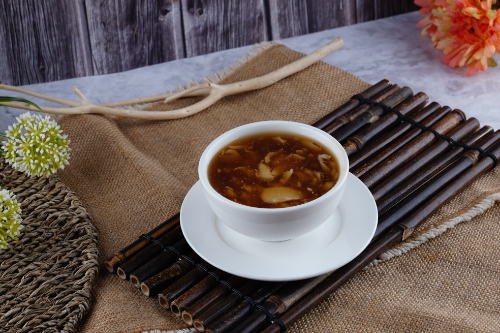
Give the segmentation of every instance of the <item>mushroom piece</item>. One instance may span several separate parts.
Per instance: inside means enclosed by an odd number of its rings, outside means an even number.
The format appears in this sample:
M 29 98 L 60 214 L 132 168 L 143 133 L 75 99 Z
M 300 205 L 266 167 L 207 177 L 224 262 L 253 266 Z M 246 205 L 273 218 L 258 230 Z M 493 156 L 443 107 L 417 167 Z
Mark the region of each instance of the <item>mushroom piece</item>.
M 290 170 L 284 173 L 279 182 L 282 184 L 286 184 L 292 175 L 293 173 L 293 169 L 290 169 Z
M 312 173 L 313 177 L 312 184 L 315 185 L 321 182 L 321 173 L 318 171 L 313 171 Z
M 237 195 L 232 188 L 231 188 L 227 186 L 226 187 L 226 191 L 225 191 L 227 196 L 232 199 L 234 199 L 238 196 Z
M 303 168 L 303 170 L 304 172 L 312 177 L 315 177 L 314 173 L 312 173 L 314 172 L 306 168 Z
M 244 149 L 248 147 L 245 145 L 231 145 L 233 146 L 228 146 L 228 148 L 235 150 Z
M 264 159 L 265 163 L 269 164 L 271 162 L 271 158 L 276 155 L 282 152 L 283 150 L 284 149 L 280 149 L 274 152 L 270 152 L 267 154 L 266 155 Z
M 274 180 L 275 177 L 272 175 L 271 170 L 269 166 L 262 162 L 261 162 L 258 167 L 258 171 L 256 172 L 256 176 L 261 180 L 266 181 L 270 181 Z
M 281 144 L 286 144 L 284 143 L 288 142 L 279 136 L 277 137 L 273 137 L 274 140 Z
M 321 182 L 321 173 L 318 171 L 314 171 L 314 174 L 317 180 Z
M 331 159 L 331 156 L 327 154 L 321 154 L 319 155 L 318 156 L 318 160 L 321 166 L 324 171 L 329 173 L 330 171 L 330 169 L 326 163 L 326 160 Z
M 248 192 L 251 192 L 255 189 L 251 186 L 247 185 L 246 185 L 241 188 Z
M 304 148 L 305 149 L 297 150 L 296 149 L 296 153 L 300 155 L 305 155 L 307 152 L 308 151 Z
M 265 157 L 264 159 L 265 163 L 269 163 L 271 160 L 272 156 L 276 154 L 275 152 L 269 152 Z
M 240 160 L 241 156 L 236 150 L 230 149 L 228 149 L 222 153 L 221 158 L 223 161 L 232 162 L 237 162 Z
M 253 169 L 249 167 L 244 166 L 242 167 L 238 167 L 233 170 L 239 170 L 245 174 L 245 175 L 250 176 L 254 174 L 255 173 L 255 169 Z
M 311 149 L 316 152 L 318 152 L 322 150 L 322 148 L 315 143 L 311 141 L 305 140 L 300 141 L 307 147 Z
M 327 182 L 323 185 L 323 189 L 326 191 L 330 190 L 335 184 L 334 182 Z
M 273 187 L 269 188 L 265 188 L 262 193 L 261 198 L 264 202 L 269 203 L 280 203 L 289 201 L 302 199 L 303 195 L 298 190 L 288 187 Z
M 280 175 L 284 172 L 284 168 L 280 167 L 274 167 L 271 172 L 274 177 L 275 175 L 275 177 Z
M 287 156 L 286 159 L 292 158 L 298 160 L 303 160 L 306 158 L 302 156 L 297 154 L 291 154 Z

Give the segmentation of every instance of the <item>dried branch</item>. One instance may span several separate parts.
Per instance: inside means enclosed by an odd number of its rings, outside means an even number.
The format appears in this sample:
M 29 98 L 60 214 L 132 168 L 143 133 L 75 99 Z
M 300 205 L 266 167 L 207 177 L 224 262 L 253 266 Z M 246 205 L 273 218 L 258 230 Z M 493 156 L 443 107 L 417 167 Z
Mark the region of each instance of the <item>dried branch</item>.
M 81 100 L 81 102 L 68 100 L 38 93 L 26 89 L 5 85 L 0 85 L 0 89 L 15 91 L 61 104 L 71 106 L 67 108 L 41 107 L 44 112 L 63 115 L 96 113 L 124 117 L 153 120 L 162 120 L 184 118 L 197 113 L 209 107 L 225 96 L 265 88 L 279 81 L 308 67 L 343 46 L 343 40 L 339 37 L 314 51 L 310 54 L 283 67 L 260 77 L 230 84 L 222 85 L 204 83 L 177 93 L 172 93 L 139 98 L 100 105 L 89 102 L 85 96 L 74 86 L 73 90 Z M 166 103 L 183 97 L 208 95 L 206 98 L 190 106 L 176 110 L 168 111 L 147 111 L 123 109 L 117 109 L 112 107 L 163 100 Z M 7 102 L 3 105 L 33 111 L 39 111 L 31 105 L 15 102 Z

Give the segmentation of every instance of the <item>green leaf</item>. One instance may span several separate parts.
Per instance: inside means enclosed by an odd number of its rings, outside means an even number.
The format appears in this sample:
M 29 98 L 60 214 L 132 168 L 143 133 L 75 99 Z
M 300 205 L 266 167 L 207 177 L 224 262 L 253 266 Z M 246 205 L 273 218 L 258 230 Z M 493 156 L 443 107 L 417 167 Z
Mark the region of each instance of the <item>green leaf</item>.
M 495 59 L 491 58 L 489 58 L 488 57 L 487 62 L 488 67 L 496 67 L 497 65 L 497 61 L 496 63 Z
M 22 102 L 33 106 L 43 112 L 43 110 L 36 104 L 32 102 L 25 99 L 13 97 L 0 96 L 0 103 L 5 102 L 13 102 L 17 101 L 18 102 Z M 6 106 L 8 105 L 0 104 L 0 106 Z

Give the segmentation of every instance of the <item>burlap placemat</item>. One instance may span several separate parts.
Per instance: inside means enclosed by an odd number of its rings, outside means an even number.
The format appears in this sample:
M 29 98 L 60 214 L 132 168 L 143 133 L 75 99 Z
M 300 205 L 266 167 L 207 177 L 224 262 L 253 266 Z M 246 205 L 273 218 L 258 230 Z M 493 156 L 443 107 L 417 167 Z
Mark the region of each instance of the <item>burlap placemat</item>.
M 197 179 L 197 164 L 203 150 L 215 137 L 232 128 L 251 122 L 275 119 L 312 123 L 367 87 L 365 82 L 333 66 L 320 62 L 267 88 L 225 98 L 205 111 L 185 119 L 166 121 L 148 121 L 93 115 L 63 117 L 60 121 L 72 142 L 71 166 L 58 174 L 78 195 L 90 213 L 99 232 L 101 262 L 178 211 L 184 196 Z M 500 208 L 493 204 L 494 208 L 417 249 L 374 267 L 360 274 L 301 320 L 291 331 L 296 332 L 325 332 L 348 331 L 370 332 L 449 331 L 487 331 L 499 326 L 498 272 L 500 236 L 498 221 Z M 154 299 L 148 299 L 126 282 L 102 269 L 94 291 L 94 304 L 80 332 L 138 332 L 152 330 L 168 331 L 185 328 L 182 322 L 160 307 Z M 224 83 L 234 82 L 265 74 L 303 56 L 283 46 L 266 43 L 256 47 L 241 62 L 210 79 Z M 489 194 L 499 192 L 500 177 L 496 171 L 469 188 L 466 196 L 460 196 L 435 215 L 419 233 L 435 232 L 382 256 L 382 261 L 409 250 L 436 235 L 435 227 L 444 223 L 450 216 L 468 213 L 469 207 Z M 171 110 L 191 104 L 199 98 L 186 98 L 171 104 L 156 103 L 146 107 L 150 110 Z M 489 203 L 494 202 L 497 197 L 491 197 Z

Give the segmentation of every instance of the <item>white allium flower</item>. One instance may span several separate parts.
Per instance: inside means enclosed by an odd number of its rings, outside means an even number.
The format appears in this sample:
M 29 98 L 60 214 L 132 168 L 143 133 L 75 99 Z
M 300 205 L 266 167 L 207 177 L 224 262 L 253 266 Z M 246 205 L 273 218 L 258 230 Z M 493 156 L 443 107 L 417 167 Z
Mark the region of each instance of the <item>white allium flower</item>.
M 12 126 L 9 126 L 6 135 L 8 139 L 2 143 L 5 160 L 15 168 L 30 175 L 49 175 L 55 172 L 59 168 L 64 169 L 65 165 L 69 164 L 69 141 L 66 135 L 61 135 L 62 131 L 61 126 L 47 116 L 44 117 L 28 113 L 24 113 L 20 117 L 16 118 L 18 122 Z
M 21 216 L 21 211 L 19 203 L 17 202 L 13 193 L 5 189 L 1 189 L 0 192 L 0 250 L 9 248 L 7 242 L 11 240 L 17 240 L 17 236 L 23 227 L 21 224 L 22 221 Z

